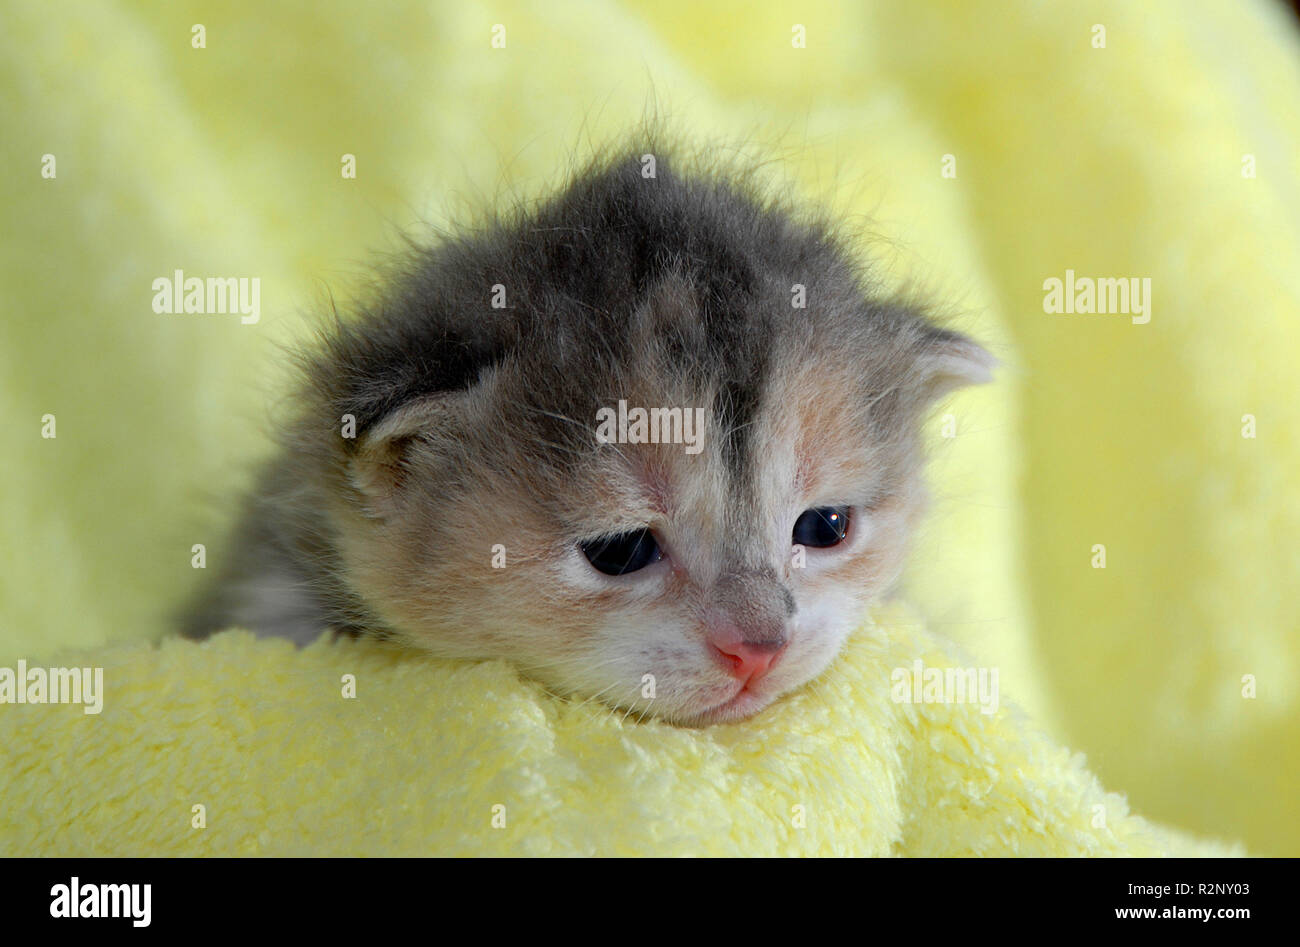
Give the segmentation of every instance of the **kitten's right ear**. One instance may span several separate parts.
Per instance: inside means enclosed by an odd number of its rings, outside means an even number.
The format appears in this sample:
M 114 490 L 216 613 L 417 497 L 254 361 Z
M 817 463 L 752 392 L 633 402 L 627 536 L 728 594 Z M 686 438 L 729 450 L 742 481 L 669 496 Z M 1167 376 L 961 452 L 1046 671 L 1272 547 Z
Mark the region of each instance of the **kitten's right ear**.
M 457 390 L 419 397 L 389 413 L 363 435 L 349 461 L 349 480 L 364 497 L 369 515 L 381 518 L 392 513 L 412 473 L 415 452 L 444 438 L 459 424 L 464 407 L 465 392 Z

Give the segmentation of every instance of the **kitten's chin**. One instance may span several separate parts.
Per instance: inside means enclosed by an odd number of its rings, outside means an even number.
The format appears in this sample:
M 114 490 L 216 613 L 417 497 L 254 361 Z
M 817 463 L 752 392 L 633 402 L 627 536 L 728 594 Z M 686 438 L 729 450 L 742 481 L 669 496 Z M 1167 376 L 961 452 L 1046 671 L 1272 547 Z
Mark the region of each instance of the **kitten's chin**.
M 780 692 L 760 688 L 752 688 L 746 685 L 738 693 L 717 705 L 708 707 L 693 714 L 684 714 L 677 722 L 679 726 L 699 727 L 740 721 L 757 713 L 771 704 L 780 696 Z

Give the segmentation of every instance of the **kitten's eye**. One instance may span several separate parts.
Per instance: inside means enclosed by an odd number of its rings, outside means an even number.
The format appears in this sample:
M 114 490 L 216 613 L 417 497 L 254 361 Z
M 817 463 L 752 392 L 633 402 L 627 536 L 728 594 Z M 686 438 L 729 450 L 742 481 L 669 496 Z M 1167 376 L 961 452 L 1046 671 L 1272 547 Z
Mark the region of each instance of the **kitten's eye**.
M 580 547 L 591 565 L 602 573 L 616 576 L 638 571 L 662 558 L 662 552 L 650 529 L 642 529 L 579 543 Z
M 830 547 L 838 544 L 844 540 L 848 530 L 850 517 L 848 507 L 823 507 L 808 510 L 801 514 L 794 525 L 792 539 L 793 543 L 808 547 Z

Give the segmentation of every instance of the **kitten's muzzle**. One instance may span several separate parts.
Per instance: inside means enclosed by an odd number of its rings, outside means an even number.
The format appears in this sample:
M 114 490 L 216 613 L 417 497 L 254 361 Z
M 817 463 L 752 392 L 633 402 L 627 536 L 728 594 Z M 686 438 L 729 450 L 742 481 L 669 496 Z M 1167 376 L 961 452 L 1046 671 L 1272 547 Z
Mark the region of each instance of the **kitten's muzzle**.
M 712 590 L 713 610 L 705 626 L 705 642 L 711 656 L 730 675 L 740 680 L 754 682 L 770 671 L 783 654 L 789 642 L 788 623 L 788 593 L 770 570 L 736 572 L 723 577 Z
M 739 632 L 729 627 L 710 631 L 706 640 L 711 653 L 725 671 L 739 680 L 754 683 L 770 671 L 785 651 L 789 639 L 782 632 L 780 636 L 757 641 L 746 640 Z

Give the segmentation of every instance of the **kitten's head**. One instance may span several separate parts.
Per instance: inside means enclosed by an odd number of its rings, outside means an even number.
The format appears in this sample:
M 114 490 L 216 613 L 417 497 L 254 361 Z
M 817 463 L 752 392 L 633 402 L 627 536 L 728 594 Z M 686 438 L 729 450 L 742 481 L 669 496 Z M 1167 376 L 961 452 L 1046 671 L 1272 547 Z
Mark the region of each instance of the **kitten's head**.
M 922 504 L 917 429 L 929 402 L 954 386 L 987 379 L 991 360 L 980 347 L 898 305 L 869 299 L 856 268 L 829 234 L 718 179 L 677 177 L 661 161 L 653 178 L 638 160 L 621 160 L 588 172 L 542 209 L 421 254 L 383 303 L 338 331 L 311 364 L 311 403 L 296 437 L 305 477 L 320 477 L 331 499 L 328 522 L 352 589 L 394 635 L 442 655 L 510 660 L 554 689 L 690 725 L 720 722 L 749 715 L 821 672 L 901 568 L 906 536 Z M 339 436 L 344 414 L 356 418 L 357 437 Z

